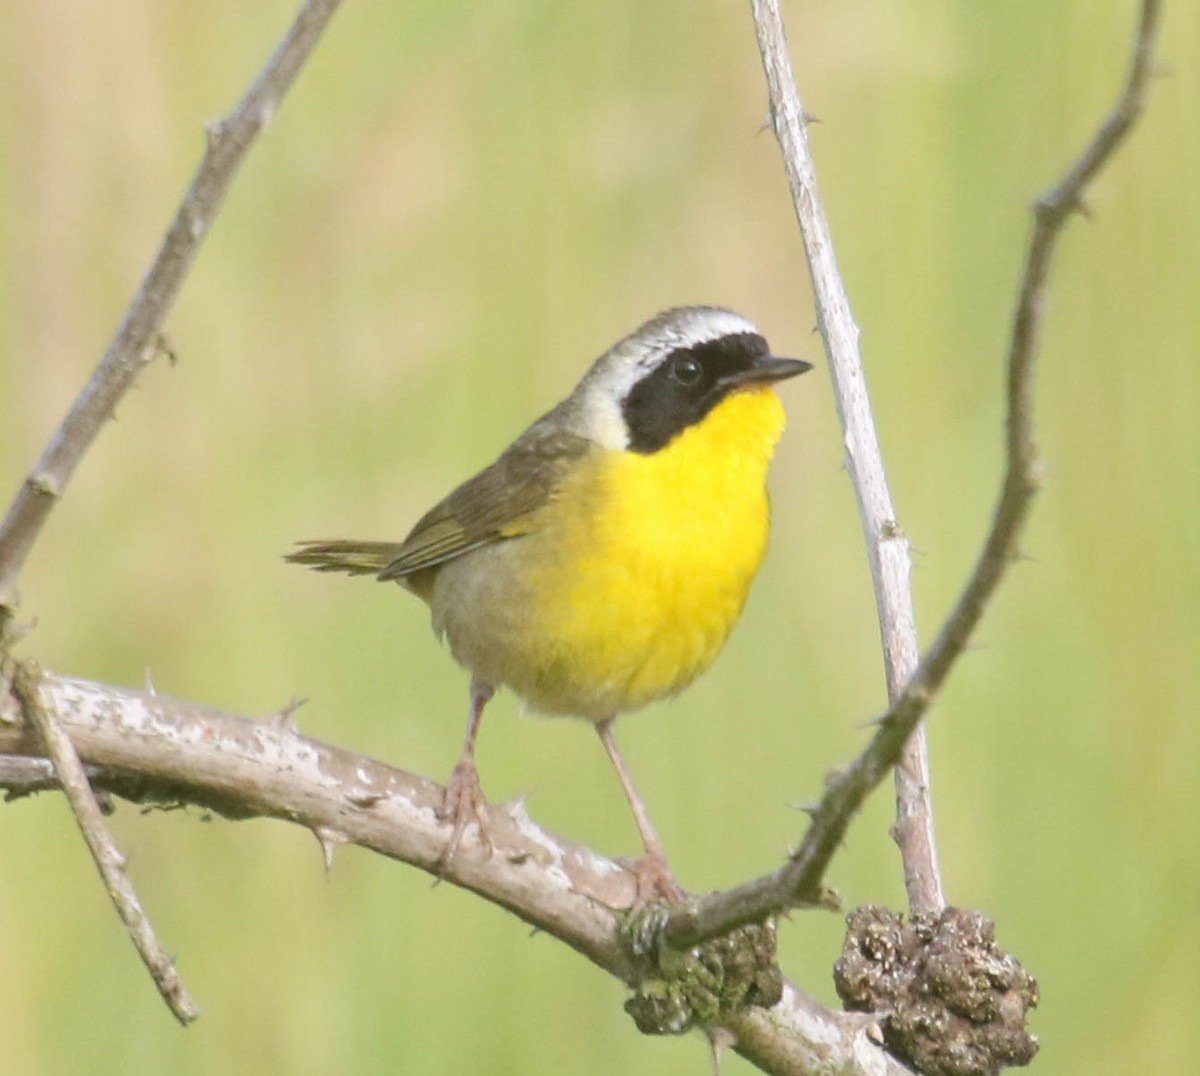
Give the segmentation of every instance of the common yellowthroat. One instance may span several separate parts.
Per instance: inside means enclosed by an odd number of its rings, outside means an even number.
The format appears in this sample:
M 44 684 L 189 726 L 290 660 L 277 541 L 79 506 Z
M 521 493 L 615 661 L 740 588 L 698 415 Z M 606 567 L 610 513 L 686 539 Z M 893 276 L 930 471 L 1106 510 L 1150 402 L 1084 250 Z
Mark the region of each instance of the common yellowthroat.
M 448 640 L 453 657 L 471 673 L 471 707 L 464 748 L 447 787 L 443 813 L 454 825 L 442 862 L 452 858 L 471 819 L 477 820 L 482 843 L 489 843 L 486 806 L 473 756 L 483 708 L 498 686 L 509 686 L 530 710 L 593 721 L 633 811 L 646 852 L 636 865 L 640 900 L 680 896 L 663 849 L 615 743 L 611 726 L 618 715 L 679 692 L 712 664 L 734 626 L 765 551 L 770 520 L 765 476 L 786 419 L 773 384 L 811 369 L 811 363 L 772 356 L 756 326 L 729 310 L 700 306 L 666 310 L 620 341 L 594 363 L 568 398 L 531 425 L 488 467 L 460 486 L 421 518 L 403 542 L 308 541 L 285 559 L 324 571 L 342 571 L 397 582 L 430 605 L 435 634 Z

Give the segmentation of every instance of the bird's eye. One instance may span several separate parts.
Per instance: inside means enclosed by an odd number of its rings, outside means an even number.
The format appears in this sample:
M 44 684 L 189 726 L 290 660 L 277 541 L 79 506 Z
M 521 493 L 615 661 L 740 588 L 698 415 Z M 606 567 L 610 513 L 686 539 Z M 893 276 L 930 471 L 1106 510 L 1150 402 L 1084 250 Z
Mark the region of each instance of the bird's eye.
M 701 380 L 703 371 L 700 362 L 690 353 L 684 352 L 672 358 L 671 372 L 673 379 L 684 387 L 695 387 Z

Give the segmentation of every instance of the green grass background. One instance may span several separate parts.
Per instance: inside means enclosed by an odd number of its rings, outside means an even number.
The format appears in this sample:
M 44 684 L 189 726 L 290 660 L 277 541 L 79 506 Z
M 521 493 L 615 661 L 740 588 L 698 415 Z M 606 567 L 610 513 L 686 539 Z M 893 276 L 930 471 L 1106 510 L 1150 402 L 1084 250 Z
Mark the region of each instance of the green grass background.
M 168 324 L 179 364 L 150 367 L 84 463 L 25 571 L 23 613 L 38 625 L 22 650 L 60 672 L 137 685 L 149 669 L 160 691 L 255 715 L 304 695 L 303 731 L 440 778 L 448 773 L 463 734 L 467 679 L 430 635 L 423 606 L 394 590 L 302 572 L 278 559 L 297 537 L 401 537 L 418 515 L 569 390 L 589 360 L 642 319 L 670 304 L 715 301 L 752 316 L 780 353 L 821 358 L 802 255 L 773 137 L 746 3 L 382 3 L 348 3 L 244 169 Z M 1056 271 L 1040 374 L 1038 437 L 1050 471 L 1015 570 L 930 719 L 942 856 L 951 900 L 982 908 L 1041 983 L 1039 1072 L 1060 1074 L 1200 1071 L 1200 362 L 1200 8 L 1169 3 L 1160 79 L 1143 125 L 1091 194 L 1092 222 L 1073 222 Z M 174 1026 L 120 929 L 61 799 L 47 795 L 0 809 L 0 1035 L 5 1076 L 393 1073 L 666 1075 L 709 1071 L 701 1039 L 644 1040 L 621 1011 L 622 987 L 498 910 L 393 862 L 347 849 L 326 880 L 316 842 L 297 827 L 120 809 L 113 823 L 141 895 L 205 1013 L 190 1031 Z M 1080 147 L 1124 78 L 1133 2 L 789 2 L 785 7 L 825 198 L 856 315 L 900 521 L 914 543 L 919 624 L 931 639 L 981 545 L 1001 474 L 1002 362 L 1031 203 Z M 227 111 L 273 47 L 296 4 L 51 0 L 7 6 L 0 18 L 0 481 L 14 490 L 107 342 L 199 158 L 203 123 Z M 718 666 L 682 698 L 622 721 L 620 738 L 683 884 L 699 890 L 729 885 L 778 864 L 829 768 L 854 756 L 884 701 L 870 584 L 824 367 L 783 390 L 791 421 L 773 472 L 774 544 L 739 628 Z M 478 754 L 493 799 L 528 791 L 538 820 L 613 855 L 636 851 L 634 828 L 596 739 L 579 724 L 523 719 L 506 696 L 490 708 Z M 830 876 L 849 904 L 904 901 L 883 789 L 857 822 Z M 841 919 L 806 912 L 781 927 L 784 970 L 827 1001 Z

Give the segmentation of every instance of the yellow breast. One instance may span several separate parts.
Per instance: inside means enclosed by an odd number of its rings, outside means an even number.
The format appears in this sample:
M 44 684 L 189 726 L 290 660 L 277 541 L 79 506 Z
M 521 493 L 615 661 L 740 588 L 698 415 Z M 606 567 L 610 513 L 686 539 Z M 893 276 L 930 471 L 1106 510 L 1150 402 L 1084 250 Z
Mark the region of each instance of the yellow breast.
M 544 549 L 559 549 L 561 556 L 539 558 L 529 591 L 538 594 L 539 613 L 521 630 L 520 648 L 528 657 L 522 675 L 514 676 L 512 662 L 506 680 L 535 709 L 601 720 L 680 691 L 713 662 L 735 624 L 766 549 L 770 508 L 765 487 L 767 468 L 784 425 L 784 411 L 773 389 L 756 387 L 730 395 L 705 417 L 655 453 L 598 452 L 547 510 Z

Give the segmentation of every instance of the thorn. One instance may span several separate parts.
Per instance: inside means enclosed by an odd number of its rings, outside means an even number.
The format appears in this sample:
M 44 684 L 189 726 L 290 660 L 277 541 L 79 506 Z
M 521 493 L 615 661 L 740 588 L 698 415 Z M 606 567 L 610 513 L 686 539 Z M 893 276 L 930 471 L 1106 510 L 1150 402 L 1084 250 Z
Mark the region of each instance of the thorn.
M 338 845 L 348 843 L 348 837 L 340 831 L 327 826 L 313 826 L 312 831 L 321 847 L 326 876 L 328 878 L 332 870 L 334 853 Z
M 728 1049 L 736 1045 L 737 1039 L 733 1032 L 727 1028 L 718 1026 L 705 1028 L 710 1047 L 713 1072 L 714 1076 L 719 1076 L 721 1060 Z
M 207 122 L 204 128 L 208 151 L 213 152 L 226 135 L 227 131 L 227 125 L 225 121 L 220 119 Z
M 281 734 L 289 734 L 298 735 L 299 731 L 294 716 L 297 710 L 308 702 L 307 698 L 293 697 L 274 717 L 274 723 Z
M 31 475 L 27 481 L 30 488 L 39 496 L 57 499 L 61 493 L 61 488 L 57 480 L 50 475 L 38 473 Z
M 29 623 L 10 622 L 7 626 L 0 642 L 5 652 L 9 650 L 34 631 L 38 622 L 35 616 Z
M 806 111 L 802 111 L 802 121 L 806 127 L 811 124 L 823 125 L 823 120 L 816 116 Z
M 166 358 L 170 366 L 175 366 L 178 362 L 178 357 L 166 333 L 161 331 L 156 334 L 148 360 L 152 360 L 160 356 Z
M 521 793 L 513 799 L 501 805 L 506 814 L 515 822 L 519 823 L 531 820 L 527 807 L 529 797 L 533 792 L 526 791 Z
M 756 134 L 760 135 L 764 132 L 773 129 L 773 118 L 770 108 L 757 129 Z
M 814 902 L 814 906 L 833 912 L 840 912 L 842 908 L 842 899 L 840 894 L 835 888 L 822 884 L 818 895 Z
M 794 803 L 787 805 L 792 809 L 803 813 L 811 817 L 815 816 L 821 804 L 809 802 L 810 803 Z
M 111 794 L 107 789 L 99 788 L 93 786 L 93 793 L 102 816 L 108 817 L 114 815 L 116 808 Z
M 845 776 L 844 771 L 838 770 L 831 770 L 826 773 L 825 780 L 825 786 L 827 790 L 832 790 L 837 788 L 841 783 Z
M 386 793 L 371 789 L 353 789 L 343 793 L 343 799 L 352 806 L 359 809 L 368 809 L 387 797 Z
M 142 350 L 139 357 L 141 362 L 147 365 L 160 357 L 166 358 L 171 366 L 177 365 L 177 357 L 166 334 L 160 331 L 155 335 L 154 339 L 148 342 Z
M 149 696 L 157 697 L 158 695 L 149 667 L 145 669 L 144 682 L 144 690 Z

